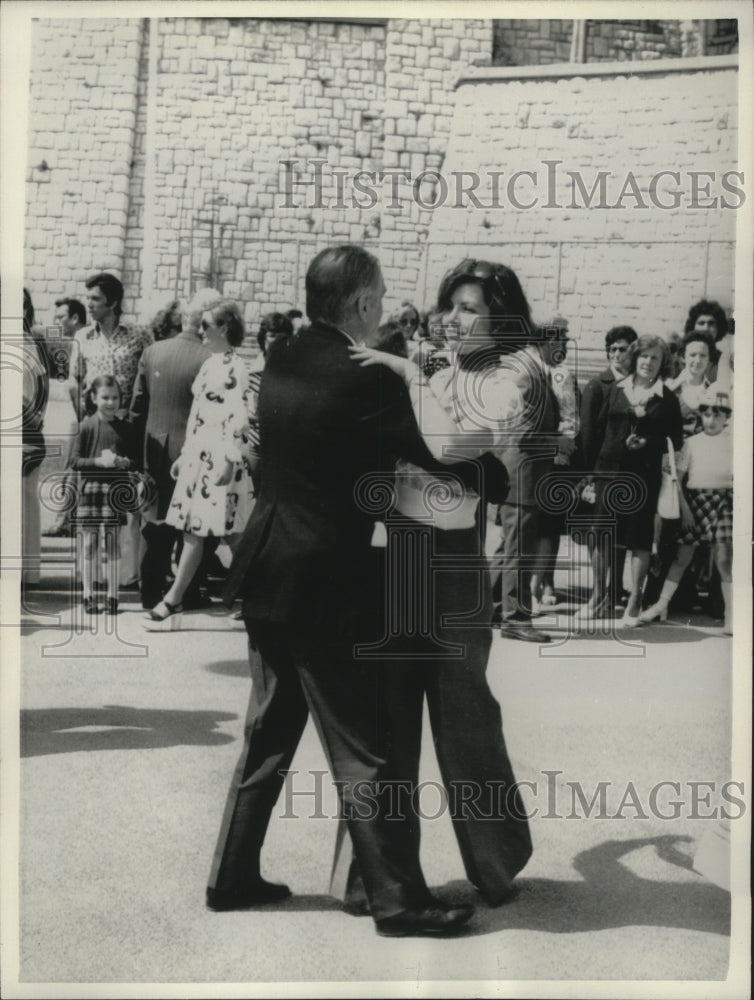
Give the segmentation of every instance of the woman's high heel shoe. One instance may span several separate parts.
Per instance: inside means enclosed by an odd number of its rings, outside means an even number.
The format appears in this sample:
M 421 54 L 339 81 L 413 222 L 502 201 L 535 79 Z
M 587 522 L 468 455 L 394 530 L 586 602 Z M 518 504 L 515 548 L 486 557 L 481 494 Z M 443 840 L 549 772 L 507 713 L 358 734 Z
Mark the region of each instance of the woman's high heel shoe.
M 640 613 L 639 620 L 643 623 L 649 623 L 657 619 L 661 621 L 666 621 L 668 617 L 668 603 L 657 602 Z
M 154 608 L 150 610 L 148 620 L 154 622 L 164 622 L 172 618 L 171 624 L 172 629 L 180 629 L 182 619 L 183 605 L 180 603 L 173 605 L 163 599 Z
M 631 616 L 625 611 L 621 621 L 621 628 L 634 628 L 639 627 L 642 622 L 640 616 Z

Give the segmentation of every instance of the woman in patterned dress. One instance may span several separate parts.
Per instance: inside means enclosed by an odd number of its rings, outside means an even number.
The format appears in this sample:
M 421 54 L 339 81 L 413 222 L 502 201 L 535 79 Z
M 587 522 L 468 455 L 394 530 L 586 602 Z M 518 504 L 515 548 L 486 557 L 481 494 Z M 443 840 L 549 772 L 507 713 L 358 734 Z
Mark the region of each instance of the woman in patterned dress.
M 182 598 L 201 561 L 205 537 L 226 537 L 231 545 L 244 528 L 252 510 L 254 497 L 251 477 L 244 455 L 248 418 L 249 370 L 233 349 L 242 343 L 246 331 L 237 304 L 223 299 L 203 316 L 201 326 L 205 342 L 212 352 L 198 373 L 192 387 L 194 399 L 189 417 L 185 445 L 170 471 L 177 483 L 165 522 L 184 532 L 184 544 L 173 585 L 150 613 L 150 620 L 162 621 L 182 611 Z

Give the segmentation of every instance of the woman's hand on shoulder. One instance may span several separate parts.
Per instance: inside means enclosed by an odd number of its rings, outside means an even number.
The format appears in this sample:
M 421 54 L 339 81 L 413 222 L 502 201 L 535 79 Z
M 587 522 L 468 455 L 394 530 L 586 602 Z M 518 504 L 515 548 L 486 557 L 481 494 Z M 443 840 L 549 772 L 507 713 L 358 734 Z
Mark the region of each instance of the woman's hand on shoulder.
M 355 345 L 348 348 L 353 360 L 359 363 L 362 368 L 380 364 L 386 367 L 408 381 L 421 371 L 417 365 L 402 357 L 362 345 Z

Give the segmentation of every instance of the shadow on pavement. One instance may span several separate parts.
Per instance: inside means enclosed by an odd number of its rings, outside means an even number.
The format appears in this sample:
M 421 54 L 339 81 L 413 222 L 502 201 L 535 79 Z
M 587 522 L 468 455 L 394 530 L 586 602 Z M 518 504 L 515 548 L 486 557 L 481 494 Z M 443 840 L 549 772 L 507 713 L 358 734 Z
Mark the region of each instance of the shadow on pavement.
M 225 676 L 251 678 L 248 658 L 242 660 L 218 661 L 208 664 L 203 668 L 208 672 Z
M 677 848 L 677 842 L 694 842 L 689 837 L 662 836 L 622 841 L 607 841 L 576 856 L 574 866 L 584 881 L 565 881 L 523 878 L 516 881 L 517 892 L 511 902 L 495 908 L 486 907 L 470 883 L 456 880 L 431 890 L 446 903 L 468 902 L 476 906 L 476 914 L 462 936 L 477 936 L 507 930 L 531 930 L 557 934 L 581 933 L 628 926 L 652 926 L 697 931 L 725 936 L 730 935 L 730 894 L 699 877 L 697 882 L 656 881 L 637 876 L 619 862 L 622 856 L 643 848 L 654 847 L 659 857 L 668 863 L 691 871 L 693 860 Z M 301 894 L 263 908 L 265 912 L 336 911 L 343 909 L 340 902 L 326 894 Z
M 149 749 L 186 745 L 213 746 L 232 742 L 236 737 L 215 730 L 223 722 L 238 719 L 235 714 L 210 710 L 203 711 L 160 710 L 119 706 L 105 706 L 101 708 L 71 708 L 22 710 L 20 722 L 21 734 L 21 757 L 85 751 Z
M 447 900 L 461 900 L 478 904 L 477 912 L 468 931 L 469 935 L 495 933 L 505 929 L 526 929 L 558 934 L 587 932 L 627 926 L 651 926 L 689 930 L 728 936 L 730 932 L 730 894 L 698 876 L 696 881 L 662 881 L 642 878 L 620 863 L 620 857 L 637 850 L 653 846 L 662 861 L 690 870 L 693 860 L 677 847 L 678 842 L 691 842 L 691 837 L 662 836 L 621 841 L 607 841 L 577 855 L 573 865 L 584 881 L 566 881 L 520 878 L 516 883 L 518 892 L 510 904 L 487 909 L 467 882 L 451 882 L 437 893 Z

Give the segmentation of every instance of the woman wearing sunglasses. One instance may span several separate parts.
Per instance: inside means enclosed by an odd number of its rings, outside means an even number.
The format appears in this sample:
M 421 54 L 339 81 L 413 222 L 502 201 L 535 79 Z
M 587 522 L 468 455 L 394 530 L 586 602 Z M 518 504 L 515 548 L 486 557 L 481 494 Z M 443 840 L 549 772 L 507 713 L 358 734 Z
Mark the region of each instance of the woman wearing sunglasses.
M 231 300 L 222 300 L 203 314 L 201 325 L 203 340 L 212 353 L 203 364 L 192 386 L 194 399 L 188 420 L 185 444 L 170 471 L 176 484 L 165 522 L 184 532 L 184 542 L 174 582 L 162 600 L 150 612 L 149 620 L 162 621 L 181 613 L 183 596 L 200 565 L 206 537 L 226 537 L 231 541 L 243 531 L 254 504 L 251 475 L 243 454 L 246 449 L 244 435 L 248 428 L 249 370 L 235 350 L 243 341 L 245 330 L 239 308 Z
M 532 854 L 530 834 L 505 743 L 500 708 L 487 683 L 486 670 L 492 640 L 490 583 L 483 543 L 486 499 L 503 500 L 508 486 L 504 468 L 488 452 L 498 450 L 508 430 L 520 421 L 523 397 L 509 373 L 501 369 L 501 356 L 523 345 L 531 327 L 529 307 L 516 275 L 505 266 L 466 260 L 446 275 L 441 284 L 434 316 L 444 324 L 449 349 L 443 361 L 422 369 L 408 360 L 365 348 L 352 348 L 353 359 L 363 365 L 384 364 L 405 378 L 419 424 L 434 454 L 441 441 L 460 463 L 431 471 L 401 462 L 396 469 L 396 518 L 387 517 L 388 553 L 399 555 L 387 566 L 392 580 L 408 580 L 408 588 L 398 596 L 388 591 L 391 607 L 401 604 L 382 652 L 386 660 L 401 659 L 389 691 L 400 744 L 394 747 L 397 778 L 415 787 L 418 780 L 423 704 L 426 697 L 437 757 L 448 796 L 451 817 L 467 876 L 491 906 L 510 899 L 513 880 Z M 345 896 L 347 910 L 357 910 L 360 886 L 341 835 L 333 876 L 333 893 Z M 433 415 L 432 399 L 451 417 L 451 434 Z
M 687 439 L 678 463 L 679 471 L 685 470 L 685 479 L 680 506 L 683 532 L 678 549 L 657 602 L 640 614 L 643 622 L 667 619 L 669 603 L 693 558 L 697 546 L 704 543 L 711 545 L 714 561 L 720 574 L 725 610 L 724 634 L 732 634 L 732 507 L 733 486 L 732 439 L 727 424 L 732 412 L 728 394 L 714 385 L 707 389 L 698 407 L 702 424 L 702 432 Z

